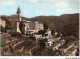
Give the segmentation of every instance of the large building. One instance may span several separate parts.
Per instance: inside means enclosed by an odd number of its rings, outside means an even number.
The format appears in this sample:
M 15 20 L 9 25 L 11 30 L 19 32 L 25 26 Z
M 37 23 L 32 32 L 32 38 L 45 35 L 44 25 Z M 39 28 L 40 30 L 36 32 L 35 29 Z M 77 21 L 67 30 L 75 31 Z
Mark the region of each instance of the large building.
M 10 29 L 11 25 L 11 19 L 9 19 L 5 16 L 1 16 L 0 19 L 0 26 L 7 29 Z
M 5 29 L 6 25 L 6 20 L 4 19 L 0 19 L 0 26 L 4 27 Z
M 31 33 L 29 34 L 36 32 L 40 31 L 38 30 L 43 30 L 44 28 L 43 29 L 43 24 L 38 21 L 32 21 L 22 20 L 21 16 L 21 12 L 19 7 L 18 6 L 17 15 L 17 20 L 13 20 L 11 26 L 12 29 L 16 31 L 21 33 L 19 26 L 20 28 L 20 22 L 24 22 L 23 23 L 25 26 L 25 34 Z

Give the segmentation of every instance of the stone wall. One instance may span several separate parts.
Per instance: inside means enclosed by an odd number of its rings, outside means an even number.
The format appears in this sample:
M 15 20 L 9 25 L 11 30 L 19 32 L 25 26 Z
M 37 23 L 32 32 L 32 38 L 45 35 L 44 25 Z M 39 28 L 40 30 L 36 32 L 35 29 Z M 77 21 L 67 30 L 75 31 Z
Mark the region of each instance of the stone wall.
M 5 28 L 6 26 L 6 21 L 5 20 L 1 20 L 1 21 L 0 25 Z
M 11 26 L 12 30 L 17 31 L 17 22 L 13 21 L 12 20 Z

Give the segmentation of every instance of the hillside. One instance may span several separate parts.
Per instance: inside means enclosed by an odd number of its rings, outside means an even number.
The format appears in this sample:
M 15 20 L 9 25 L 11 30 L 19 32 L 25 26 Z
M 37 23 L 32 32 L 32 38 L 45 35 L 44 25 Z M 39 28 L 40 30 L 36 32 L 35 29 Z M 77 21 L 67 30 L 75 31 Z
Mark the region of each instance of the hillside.
M 13 19 L 17 20 L 17 15 L 13 15 L 9 16 L 11 19 Z M 28 18 L 22 17 L 22 19 L 26 19 Z
M 65 35 L 63 36 L 67 36 L 72 35 L 78 38 L 79 36 L 79 13 L 75 13 L 77 14 L 64 14 L 60 16 L 39 16 L 31 18 L 27 18 L 23 17 L 21 18 L 23 19 L 31 21 L 38 21 L 43 22 L 41 23 L 47 22 L 51 30 L 53 29 L 57 31 L 57 32 L 61 32 L 61 33 Z M 17 19 L 17 15 L 10 15 L 12 16 L 7 16 L 10 17 L 12 19 L 18 20 Z
M 28 20 L 35 21 L 35 20 L 43 22 L 47 22 L 50 28 L 56 30 L 57 32 L 61 32 L 65 35 L 63 36 L 67 36 L 72 35 L 77 37 L 78 39 L 79 35 L 78 37 L 79 33 L 79 14 L 78 13 L 76 14 L 66 14 L 59 16 L 40 16 L 28 19 Z M 70 33 L 71 33 L 71 34 L 70 35 Z

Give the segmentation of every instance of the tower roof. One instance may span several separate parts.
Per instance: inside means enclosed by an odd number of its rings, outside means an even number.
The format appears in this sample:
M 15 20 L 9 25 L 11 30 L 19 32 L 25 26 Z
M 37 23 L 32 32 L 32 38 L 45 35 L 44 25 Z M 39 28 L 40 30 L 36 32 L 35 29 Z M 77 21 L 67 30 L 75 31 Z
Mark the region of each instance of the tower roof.
M 21 13 L 20 8 L 18 6 L 17 13 Z

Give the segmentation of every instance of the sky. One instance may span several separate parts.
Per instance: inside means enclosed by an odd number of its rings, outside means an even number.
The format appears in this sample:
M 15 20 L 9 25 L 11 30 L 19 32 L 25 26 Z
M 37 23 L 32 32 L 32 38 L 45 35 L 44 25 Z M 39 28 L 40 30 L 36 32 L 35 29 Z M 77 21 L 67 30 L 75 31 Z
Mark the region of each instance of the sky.
M 0 15 L 5 15 L 9 16 L 15 14 L 16 14 L 18 6 L 20 7 L 21 13 L 23 17 L 32 18 L 32 17 L 41 16 L 59 16 L 63 14 L 68 14 L 79 13 L 79 0 L 0 0 L 0 5 L 1 3 L 0 8 Z

